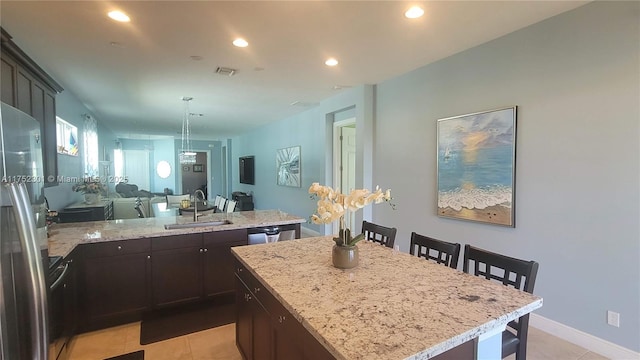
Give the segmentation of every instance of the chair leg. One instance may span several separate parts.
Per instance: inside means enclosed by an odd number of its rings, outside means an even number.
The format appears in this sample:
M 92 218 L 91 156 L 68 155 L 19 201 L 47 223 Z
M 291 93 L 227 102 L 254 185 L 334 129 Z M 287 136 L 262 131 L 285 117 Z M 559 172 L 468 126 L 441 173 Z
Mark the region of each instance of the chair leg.
M 521 343 L 518 345 L 515 355 L 516 353 L 516 360 L 526 360 L 526 343 Z

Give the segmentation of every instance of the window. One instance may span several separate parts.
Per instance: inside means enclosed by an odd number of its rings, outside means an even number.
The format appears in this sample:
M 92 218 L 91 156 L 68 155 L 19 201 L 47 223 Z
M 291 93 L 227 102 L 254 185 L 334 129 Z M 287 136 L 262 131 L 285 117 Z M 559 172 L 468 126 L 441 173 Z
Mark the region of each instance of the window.
M 85 114 L 84 117 L 83 141 L 84 169 L 85 176 L 98 176 L 99 174 L 98 168 L 99 160 L 99 150 L 97 128 L 97 121 L 92 116 Z
M 59 117 L 56 117 L 56 124 L 57 146 L 57 152 L 61 154 L 65 154 L 75 156 L 77 156 L 79 150 L 78 145 L 77 128 Z

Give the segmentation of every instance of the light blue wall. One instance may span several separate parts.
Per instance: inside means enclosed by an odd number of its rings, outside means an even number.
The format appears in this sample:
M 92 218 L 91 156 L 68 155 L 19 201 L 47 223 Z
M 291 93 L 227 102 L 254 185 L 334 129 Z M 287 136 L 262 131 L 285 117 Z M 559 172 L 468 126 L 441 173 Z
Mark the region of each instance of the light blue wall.
M 253 192 L 255 209 L 277 209 L 306 218 L 315 211 L 316 201 L 309 198 L 308 189 L 313 182 L 332 185 L 332 122 L 356 116 L 359 128 L 371 128 L 364 124 L 372 122 L 372 100 L 373 88 L 369 86 L 359 86 L 321 102 L 319 106 L 270 125 L 263 126 L 248 134 L 232 139 L 232 149 L 230 161 L 232 191 Z M 301 146 L 301 188 L 296 188 L 276 185 L 276 150 L 292 146 Z M 370 186 L 370 176 L 363 177 L 363 167 L 371 168 L 371 141 L 365 141 L 364 137 L 358 139 L 358 161 L 359 169 L 356 179 L 357 186 Z M 239 157 L 255 155 L 255 185 L 240 184 L 238 164 Z M 324 234 L 329 232 L 329 226 L 322 226 L 309 223 L 302 225 L 310 229 Z
M 323 151 L 325 143 L 324 130 L 324 121 L 320 116 L 317 109 L 312 109 L 296 115 L 274 124 L 262 127 L 240 138 L 234 139 L 230 167 L 232 171 L 232 191 L 253 192 L 254 208 L 259 209 L 276 209 L 306 217 L 311 214 L 314 202 L 309 199 L 308 188 L 315 179 L 322 178 L 324 173 L 324 156 Z M 293 146 L 301 146 L 301 187 L 288 187 L 276 185 L 276 150 Z M 239 157 L 255 155 L 255 185 L 239 184 Z
M 639 2 L 595 2 L 366 89 L 352 89 L 322 103 L 316 108 L 233 139 L 233 188 L 253 191 L 258 208 L 278 208 L 307 218 L 316 207 L 305 192 L 312 181 L 329 182 L 331 178 L 329 138 L 332 113 L 354 103 L 357 123 L 359 173 L 358 186 L 380 185 L 391 188 L 397 210 L 382 206 L 370 207 L 373 221 L 395 225 L 398 229 L 397 243 L 407 252 L 410 233 L 414 231 L 445 240 L 471 244 L 505 254 L 539 261 L 540 267 L 535 293 L 544 298 L 544 306 L 535 313 L 638 352 L 640 347 L 640 189 L 639 88 L 640 39 Z M 518 105 L 516 197 L 516 229 L 440 218 L 436 216 L 436 119 L 501 107 Z M 275 149 L 301 144 L 303 185 L 301 189 L 278 187 L 275 183 Z M 256 186 L 238 185 L 237 158 L 243 155 L 256 155 Z M 607 309 L 621 313 L 620 329 L 605 324 Z
M 174 139 L 166 139 L 164 140 L 153 140 L 154 151 L 151 153 L 150 166 L 150 181 L 152 185 L 151 188 L 152 188 L 151 192 L 162 193 L 166 187 L 175 191 L 175 175 L 178 170 L 176 166 L 175 158 L 174 154 L 175 154 Z M 165 179 L 159 177 L 156 171 L 156 167 L 159 161 L 164 161 L 162 160 L 169 162 L 171 169 L 171 173 L 169 177 Z

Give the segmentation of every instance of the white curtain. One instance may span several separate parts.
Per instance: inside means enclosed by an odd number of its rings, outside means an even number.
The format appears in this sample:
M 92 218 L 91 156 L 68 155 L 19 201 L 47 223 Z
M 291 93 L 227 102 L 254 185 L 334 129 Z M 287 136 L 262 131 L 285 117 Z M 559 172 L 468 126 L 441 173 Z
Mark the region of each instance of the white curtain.
M 133 184 L 137 185 L 139 190 L 145 190 L 150 191 L 149 166 L 149 152 L 146 150 L 123 150 L 123 167 L 124 169 L 123 174 L 129 184 Z
M 85 176 L 95 177 L 99 175 L 99 150 L 97 128 L 97 122 L 91 115 L 83 115 L 84 117 L 83 141 L 84 155 L 84 172 Z

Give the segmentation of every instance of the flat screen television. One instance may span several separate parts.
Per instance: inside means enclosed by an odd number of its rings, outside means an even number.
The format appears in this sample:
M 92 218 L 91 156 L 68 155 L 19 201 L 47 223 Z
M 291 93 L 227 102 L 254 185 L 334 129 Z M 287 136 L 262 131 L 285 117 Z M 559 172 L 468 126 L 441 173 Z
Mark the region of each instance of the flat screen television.
M 247 184 L 255 184 L 254 173 L 255 175 L 254 166 L 254 156 L 245 156 L 239 158 L 239 173 L 240 183 Z

